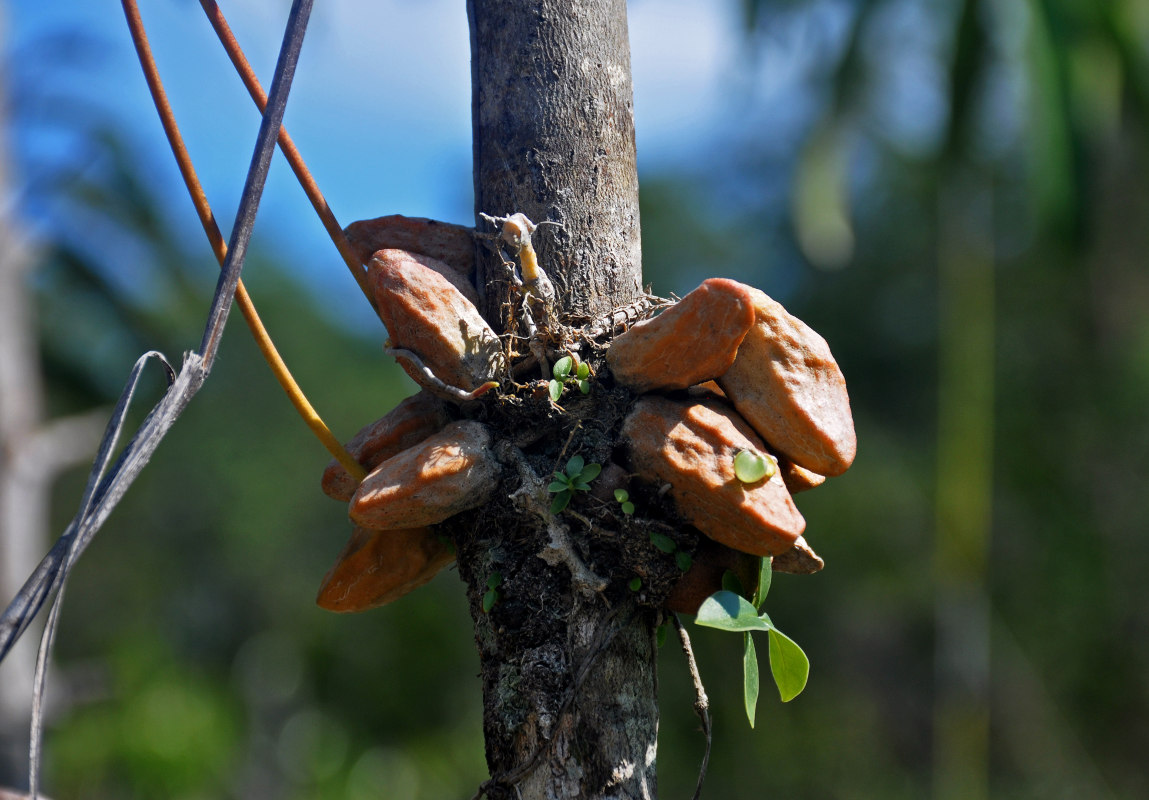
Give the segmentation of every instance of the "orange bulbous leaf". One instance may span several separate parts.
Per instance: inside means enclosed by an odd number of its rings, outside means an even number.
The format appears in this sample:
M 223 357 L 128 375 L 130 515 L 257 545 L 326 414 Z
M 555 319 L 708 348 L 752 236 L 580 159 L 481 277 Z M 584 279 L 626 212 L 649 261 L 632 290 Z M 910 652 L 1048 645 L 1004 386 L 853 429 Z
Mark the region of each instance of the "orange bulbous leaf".
M 789 550 L 806 525 L 777 471 L 768 479 L 745 485 L 735 476 L 734 459 L 741 450 L 767 451 L 763 442 L 729 405 L 717 400 L 702 402 L 680 402 L 652 395 L 640 398 L 624 422 L 622 431 L 634 470 L 644 479 L 670 484 L 669 494 L 680 514 L 708 537 L 737 550 L 756 555 L 774 555 Z
M 779 469 L 783 480 L 788 490 L 792 495 L 815 488 L 825 482 L 826 477 L 806 469 L 784 459 L 779 459 Z
M 354 523 L 376 530 L 390 530 L 417 527 L 438 523 L 458 513 L 483 505 L 497 489 L 500 467 L 491 450 L 491 436 L 485 425 L 475 421 L 458 421 L 448 425 L 422 442 L 385 461 L 366 477 L 351 499 L 349 514 Z
M 856 438 L 845 380 L 824 339 L 763 292 L 747 286 L 752 296 L 756 317 L 754 325 L 743 339 L 733 364 L 717 381 L 737 410 L 777 453 L 796 464 L 820 475 L 837 476 L 850 467 L 856 452 Z
M 379 420 L 361 429 L 345 446 L 348 451 L 369 473 L 384 461 L 413 446 L 440 430 L 450 422 L 444 403 L 425 390 L 405 399 Z M 358 485 L 337 460 L 332 459 L 323 473 L 322 489 L 331 498 L 345 502 L 350 500 Z
M 775 572 L 794 574 L 813 574 L 820 571 L 824 566 L 824 561 L 809 545 L 800 535 L 791 549 L 774 557 L 772 567 Z
M 372 219 L 353 222 L 345 230 L 345 234 L 362 263 L 366 265 L 379 249 L 397 249 L 428 256 L 447 265 L 469 281 L 474 272 L 475 243 L 473 229 L 460 225 L 424 218 L 408 217 L 401 215 L 390 215 Z
M 364 611 L 393 601 L 426 583 L 444 566 L 452 562 L 455 556 L 451 545 L 427 527 L 386 531 L 374 531 L 357 526 L 336 562 L 323 579 L 317 598 L 317 605 L 332 612 L 347 613 Z
M 734 362 L 739 345 L 755 320 L 753 304 L 748 287 L 728 279 L 710 278 L 654 319 L 640 323 L 615 338 L 607 354 L 607 360 L 616 380 L 639 393 L 659 389 L 681 389 L 721 376 Z
M 712 594 L 723 589 L 723 576 L 729 570 L 736 576 L 746 596 L 752 596 L 757 586 L 759 567 L 758 557 L 732 549 L 710 539 L 701 539 L 693 558 L 690 569 L 679 579 L 666 599 L 665 608 L 672 612 L 695 615 L 703 600 Z
M 451 269 L 429 257 L 398 250 L 386 249 L 376 252 L 369 264 L 369 282 L 373 290 L 378 311 L 395 348 L 412 351 L 444 384 L 469 392 L 494 379 L 501 370 L 503 357 L 499 339 L 464 292 L 450 279 Z M 416 382 L 433 391 L 422 372 L 401 361 L 404 368 Z

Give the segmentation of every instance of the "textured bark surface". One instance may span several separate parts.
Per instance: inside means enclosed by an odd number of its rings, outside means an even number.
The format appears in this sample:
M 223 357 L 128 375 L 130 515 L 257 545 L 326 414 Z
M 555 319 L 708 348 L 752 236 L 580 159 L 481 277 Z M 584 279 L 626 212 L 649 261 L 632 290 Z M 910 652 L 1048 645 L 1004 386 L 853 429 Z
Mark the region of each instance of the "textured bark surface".
M 578 555 L 592 551 L 577 526 L 547 524 L 545 482 L 530 484 L 545 472 L 521 470 L 521 480 L 504 482 L 504 492 L 518 495 L 521 507 L 543 509 L 497 525 L 475 521 L 458 541 L 460 573 L 467 582 L 481 659 L 487 757 L 493 780 L 486 790 L 491 798 L 655 798 L 657 714 L 653 632 L 656 612 L 638 607 L 621 582 L 594 563 L 589 571 Z M 572 322 L 600 314 L 639 296 L 641 276 L 631 83 L 625 0 L 470 0 L 476 211 L 500 217 L 521 211 L 535 222 L 552 221 L 561 225 L 540 227 L 533 237 L 540 263 L 555 285 L 560 313 Z M 492 250 L 479 246 L 478 283 L 488 320 L 500 319 L 506 270 Z M 485 614 L 481 602 L 493 576 L 499 578 L 498 602 Z M 480 232 L 491 228 L 478 218 Z
M 540 227 L 534 242 L 543 266 L 556 286 L 560 304 L 572 314 L 594 316 L 638 297 L 641 283 L 638 197 L 629 48 L 624 0 L 470 0 L 468 8 L 471 19 L 475 195 L 477 211 L 499 216 L 523 211 L 533 222 L 552 221 L 560 225 Z M 478 267 L 480 292 L 487 288 L 485 314 L 495 320 L 500 295 L 488 284 L 503 277 L 501 264 L 486 252 Z

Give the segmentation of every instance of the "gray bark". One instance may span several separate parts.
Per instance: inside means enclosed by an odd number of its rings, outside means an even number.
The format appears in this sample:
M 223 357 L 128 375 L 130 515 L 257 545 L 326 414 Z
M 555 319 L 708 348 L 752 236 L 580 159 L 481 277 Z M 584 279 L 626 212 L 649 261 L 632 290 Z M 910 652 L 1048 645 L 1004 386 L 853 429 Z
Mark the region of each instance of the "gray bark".
M 534 239 L 541 261 L 558 290 L 560 303 L 571 315 L 594 316 L 637 298 L 641 285 L 638 195 L 629 48 L 625 0 L 471 0 L 474 172 L 477 211 L 499 216 L 521 211 L 536 223 L 547 219 L 560 225 L 542 227 Z M 502 277 L 498 262 L 490 259 L 480 266 L 480 286 Z M 485 308 L 490 319 L 498 316 L 495 309 Z
M 641 292 L 638 197 L 629 52 L 625 0 L 468 0 L 472 42 L 474 162 L 476 212 L 499 216 L 522 212 L 537 223 L 546 220 L 560 225 L 540 227 L 533 238 L 541 263 L 556 287 L 560 312 L 571 322 L 596 316 L 635 299 Z M 652 611 L 639 609 L 623 594 L 590 590 L 580 572 L 578 526 L 548 526 L 543 512 L 514 530 L 489 531 L 459 548 L 460 573 L 468 583 L 473 610 L 478 608 L 487 575 L 500 570 L 507 598 L 493 614 L 474 613 L 483 674 L 487 760 L 494 780 L 486 789 L 492 798 L 655 798 L 657 713 Z M 477 275 L 488 319 L 499 321 L 505 269 L 491 250 L 482 251 Z M 479 231 L 491 228 L 478 218 Z

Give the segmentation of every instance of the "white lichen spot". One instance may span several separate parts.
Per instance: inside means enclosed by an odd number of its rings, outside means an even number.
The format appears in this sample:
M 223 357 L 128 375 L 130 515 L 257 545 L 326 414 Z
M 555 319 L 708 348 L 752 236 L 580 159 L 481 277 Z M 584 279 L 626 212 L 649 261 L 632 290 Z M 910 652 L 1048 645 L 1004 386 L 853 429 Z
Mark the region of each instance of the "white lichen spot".
M 635 770 L 635 764 L 628 760 L 622 762 L 616 766 L 612 773 L 611 782 L 613 786 L 629 780 L 633 777 Z

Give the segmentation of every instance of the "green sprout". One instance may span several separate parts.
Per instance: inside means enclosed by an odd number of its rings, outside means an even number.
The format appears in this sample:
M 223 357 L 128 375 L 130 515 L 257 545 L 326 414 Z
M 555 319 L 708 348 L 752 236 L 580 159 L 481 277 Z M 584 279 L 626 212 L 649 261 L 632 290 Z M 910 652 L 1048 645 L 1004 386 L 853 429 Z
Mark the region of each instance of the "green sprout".
M 552 401 L 557 402 L 561 396 L 565 385 L 569 382 L 576 383 L 580 392 L 585 395 L 590 392 L 590 372 L 589 365 L 581 361 L 576 364 L 574 358 L 568 355 L 561 358 L 555 363 L 552 369 L 553 378 L 549 383 L 549 394 Z
M 726 588 L 705 599 L 699 608 L 695 622 L 699 625 L 743 633 L 744 700 L 745 708 L 751 727 L 755 724 L 755 713 L 759 690 L 759 674 L 757 657 L 751 631 L 765 631 L 768 635 L 768 652 L 771 672 L 783 703 L 792 700 L 805 688 L 809 672 L 809 659 L 798 645 L 774 626 L 768 615 L 759 612 L 771 584 L 771 558 L 763 557 L 760 564 L 758 587 L 754 593 L 753 602 Z
M 631 515 L 635 512 L 635 507 L 634 503 L 630 501 L 628 492 L 624 489 L 615 489 L 613 493 L 616 501 L 620 503 L 621 512 L 626 515 Z
M 569 459 L 563 472 L 555 472 L 553 481 L 548 485 L 548 491 L 554 494 L 550 508 L 551 514 L 558 514 L 566 508 L 573 496 L 575 491 L 590 491 L 589 483 L 601 473 L 601 465 L 596 463 L 586 464 L 582 456 L 576 455 Z
M 740 450 L 734 458 L 734 465 L 735 475 L 740 482 L 747 484 L 755 483 L 763 479 L 772 477 L 777 471 L 776 463 L 772 457 L 750 450 Z
M 678 545 L 673 539 L 666 535 L 656 532 L 650 532 L 649 537 L 652 544 L 659 550 L 667 554 L 674 554 L 675 558 L 675 563 L 682 572 L 686 572 L 691 568 L 693 561 L 689 553 L 678 550 Z
M 484 613 L 489 613 L 497 602 L 501 599 L 501 594 L 497 589 L 502 584 L 503 576 L 498 572 L 494 572 L 488 577 L 487 582 L 488 589 L 482 599 L 482 609 Z

